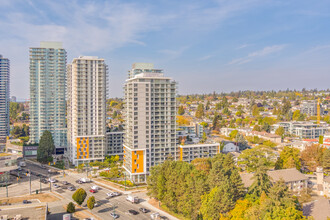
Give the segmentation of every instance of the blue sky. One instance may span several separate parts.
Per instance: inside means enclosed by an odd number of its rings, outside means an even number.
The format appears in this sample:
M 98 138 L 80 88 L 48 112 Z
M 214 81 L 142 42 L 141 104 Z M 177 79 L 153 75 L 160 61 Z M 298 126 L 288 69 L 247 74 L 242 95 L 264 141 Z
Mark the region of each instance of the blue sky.
M 38 46 L 40 41 L 62 41 L 68 53 L 68 62 L 81 55 L 91 55 L 105 58 L 110 70 L 110 97 L 122 97 L 123 91 L 122 87 L 133 62 L 153 62 L 157 68 L 164 68 L 166 76 L 170 76 L 178 82 L 179 94 L 205 93 L 244 90 L 257 90 L 317 88 L 329 88 L 330 74 L 330 1 L 284 0 L 196 0 L 150 0 L 128 1 L 96 0 L 92 1 L 82 0 L 0 0 L 0 54 L 11 59 L 11 94 L 20 98 L 29 98 L 29 71 L 28 48 Z

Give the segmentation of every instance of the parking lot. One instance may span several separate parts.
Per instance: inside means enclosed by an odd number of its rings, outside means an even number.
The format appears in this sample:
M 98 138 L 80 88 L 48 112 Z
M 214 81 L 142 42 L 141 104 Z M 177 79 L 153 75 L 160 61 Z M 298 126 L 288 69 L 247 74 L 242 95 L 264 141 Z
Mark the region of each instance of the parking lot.
M 29 170 L 31 171 L 31 190 L 32 194 L 41 189 L 43 191 L 52 191 L 57 193 L 65 198 L 60 202 L 65 205 L 72 200 L 72 196 L 76 189 L 82 188 L 86 191 L 87 195 L 86 199 L 82 205 L 85 208 L 87 200 L 91 195 L 95 197 L 97 205 L 91 212 L 102 219 L 113 219 L 110 213 L 116 213 L 120 217 L 117 219 L 151 219 L 151 214 L 158 211 L 156 208 L 147 206 L 146 199 L 147 199 L 146 192 L 140 192 L 133 195 L 139 197 L 139 204 L 133 204 L 126 199 L 128 193 L 123 191 L 121 195 L 112 197 L 108 197 L 107 193 L 118 191 L 99 185 L 96 193 L 90 192 L 91 187 L 97 184 L 92 182 L 79 184 L 77 180 L 86 175 L 84 174 L 79 174 L 67 173 L 64 177 L 61 171 L 57 174 L 48 175 L 48 168 L 43 168 L 37 165 L 29 163 L 26 163 L 26 167 L 23 168 L 25 172 Z M 29 177 L 24 174 L 23 178 L 20 180 L 19 184 L 15 184 L 12 186 L 8 187 L 9 192 L 9 196 L 14 196 L 28 194 L 30 188 L 29 185 Z M 139 210 L 143 208 L 150 210 L 148 213 L 144 213 Z M 5 196 L 5 192 L 3 188 L 0 192 L 0 197 Z M 57 180 L 53 183 L 48 182 L 49 178 Z M 40 180 L 47 180 L 47 183 L 40 183 Z M 133 215 L 135 210 L 139 214 Z M 172 220 L 171 216 L 167 216 Z M 62 209 L 62 212 L 66 210 Z M 128 211 L 133 209 L 134 211 Z M 54 219 L 60 219 L 59 217 Z M 51 212 L 52 208 L 50 208 Z

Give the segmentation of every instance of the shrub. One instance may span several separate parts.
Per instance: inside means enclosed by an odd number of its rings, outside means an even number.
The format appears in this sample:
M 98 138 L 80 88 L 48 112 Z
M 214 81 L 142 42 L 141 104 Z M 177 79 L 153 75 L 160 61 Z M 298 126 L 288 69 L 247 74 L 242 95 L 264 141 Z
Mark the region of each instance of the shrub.
M 67 206 L 67 210 L 65 210 L 69 213 L 74 213 L 75 211 L 75 206 L 71 201 Z
M 75 193 L 72 195 L 72 199 L 78 204 L 81 205 L 84 201 L 87 195 L 86 191 L 84 189 L 80 188 L 78 189 L 77 189 Z

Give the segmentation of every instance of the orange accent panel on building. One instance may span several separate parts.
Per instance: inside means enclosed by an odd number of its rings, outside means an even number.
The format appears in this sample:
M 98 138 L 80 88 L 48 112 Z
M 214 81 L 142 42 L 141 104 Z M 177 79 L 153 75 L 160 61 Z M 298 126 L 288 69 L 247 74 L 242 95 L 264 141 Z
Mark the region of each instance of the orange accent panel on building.
M 85 137 L 87 138 L 79 138 L 75 139 L 77 140 L 77 159 L 85 159 L 89 158 L 89 138 Z M 79 157 L 82 156 L 82 158 Z M 80 152 L 81 150 L 81 154 Z
M 142 173 L 144 172 L 144 155 L 143 151 L 132 151 L 132 173 Z M 135 171 L 136 169 L 136 172 Z
M 184 160 L 183 159 L 183 150 L 181 146 L 180 148 L 180 161 Z

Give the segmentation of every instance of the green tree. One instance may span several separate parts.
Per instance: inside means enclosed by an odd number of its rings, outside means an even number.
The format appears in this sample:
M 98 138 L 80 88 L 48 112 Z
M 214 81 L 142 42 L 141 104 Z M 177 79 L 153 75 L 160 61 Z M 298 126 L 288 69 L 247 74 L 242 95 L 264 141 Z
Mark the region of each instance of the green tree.
M 275 169 L 280 169 L 295 168 L 298 170 L 302 169 L 301 168 L 300 153 L 299 149 L 295 148 L 291 146 L 285 146 L 281 152 L 280 151 L 280 156 L 277 160 L 276 164 L 275 165 Z
M 51 132 L 46 130 L 47 131 L 44 131 L 41 137 L 39 142 L 39 146 L 37 150 L 37 160 L 40 162 L 47 162 L 52 156 L 55 150 L 55 147 L 53 139 Z
M 196 111 L 195 116 L 197 118 L 203 118 L 205 114 L 204 113 L 204 105 L 203 104 L 199 104 Z
M 77 189 L 75 193 L 72 195 L 72 199 L 78 204 L 81 205 L 84 201 L 87 195 L 86 191 L 84 189 L 80 188 L 78 189 Z
M 178 111 L 178 115 L 183 115 L 185 112 L 184 107 L 181 105 L 180 104 Z
M 254 117 L 258 117 L 260 115 L 258 106 L 255 104 L 254 106 L 253 104 L 252 110 L 252 114 Z
M 200 143 L 205 143 L 207 139 L 207 136 L 205 132 L 203 132 L 203 135 L 200 141 Z
M 225 107 L 222 112 L 223 114 L 229 116 L 231 113 L 228 108 L 229 107 Z
M 95 198 L 96 197 L 92 196 L 88 198 L 87 202 L 87 206 L 91 211 L 94 207 L 95 203 Z
M 323 136 L 319 136 L 319 144 L 323 144 L 323 141 L 324 137 Z
M 281 126 L 280 126 L 275 130 L 275 134 L 281 136 L 282 138 L 285 132 L 284 128 Z
M 269 169 L 274 167 L 275 163 L 275 158 L 276 158 L 273 150 L 269 147 L 261 145 L 260 145 L 251 149 L 247 149 L 243 151 L 242 152 L 238 159 L 238 163 L 239 165 L 243 165 L 248 172 L 255 172 L 260 165 L 264 166 Z
M 293 113 L 292 120 L 297 121 L 298 121 L 298 120 L 300 117 L 300 110 L 295 110 Z
M 269 133 L 271 128 L 270 124 L 269 124 L 266 122 L 262 125 L 261 130 L 264 131 L 265 131 Z
M 254 195 L 257 197 L 260 197 L 262 193 L 263 192 L 268 193 L 271 186 L 271 182 L 269 177 L 267 173 L 267 168 L 266 168 L 262 165 L 256 169 L 256 171 L 253 177 L 253 182 L 251 186 L 249 187 L 248 192 L 249 194 Z
M 75 211 L 75 206 L 72 202 L 68 203 L 66 212 L 67 211 L 69 213 L 74 213 Z
M 261 132 L 261 127 L 258 125 L 256 125 L 253 127 L 253 131 L 256 131 Z
M 323 153 L 323 159 L 322 163 L 324 171 L 325 172 L 330 173 L 330 149 L 326 149 Z
M 269 199 L 267 199 L 264 209 L 262 212 L 263 214 L 263 218 L 261 219 L 286 219 L 291 220 L 300 219 L 304 219 L 302 210 L 301 209 L 300 205 L 298 205 L 297 200 L 293 199 L 288 188 L 285 184 L 283 180 L 279 180 L 281 181 L 276 182 L 274 186 L 270 188 L 270 191 L 268 195 Z
M 221 214 L 228 212 L 235 207 L 235 201 L 232 194 L 230 192 L 231 187 L 228 182 L 227 183 L 219 186 L 214 187 L 210 192 L 211 193 L 202 196 L 202 204 L 200 210 L 201 215 L 202 213 L 203 219 L 219 219 Z

